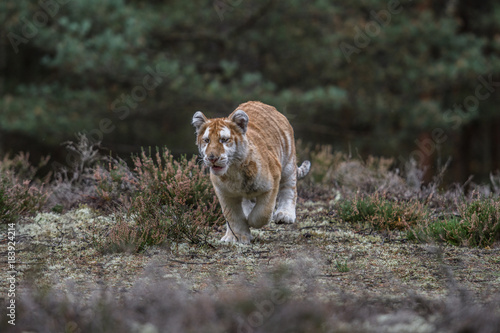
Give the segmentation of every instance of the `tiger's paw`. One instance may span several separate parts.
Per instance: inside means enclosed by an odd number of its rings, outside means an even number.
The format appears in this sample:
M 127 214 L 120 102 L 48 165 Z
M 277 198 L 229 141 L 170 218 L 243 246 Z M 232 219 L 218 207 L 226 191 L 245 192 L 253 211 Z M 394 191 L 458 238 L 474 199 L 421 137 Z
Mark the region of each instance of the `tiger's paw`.
M 291 224 L 295 222 L 296 218 L 296 216 L 294 212 L 293 213 L 282 210 L 280 210 L 276 212 L 274 216 L 274 222 L 277 224 Z
M 229 229 L 228 229 L 225 235 L 221 238 L 221 242 L 233 243 L 237 243 L 250 244 L 252 237 L 250 233 L 234 233 Z

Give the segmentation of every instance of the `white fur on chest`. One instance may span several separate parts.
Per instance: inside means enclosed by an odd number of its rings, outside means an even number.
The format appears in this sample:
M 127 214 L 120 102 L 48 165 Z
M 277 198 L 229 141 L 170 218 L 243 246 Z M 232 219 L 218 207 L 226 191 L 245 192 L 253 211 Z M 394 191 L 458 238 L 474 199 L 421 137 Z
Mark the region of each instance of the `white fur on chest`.
M 272 180 L 262 174 L 260 171 L 252 178 L 245 176 L 245 170 L 238 169 L 236 166 L 231 166 L 223 178 L 215 175 L 211 175 L 212 182 L 217 189 L 226 195 L 232 197 L 254 198 L 261 194 L 269 191 L 272 187 Z

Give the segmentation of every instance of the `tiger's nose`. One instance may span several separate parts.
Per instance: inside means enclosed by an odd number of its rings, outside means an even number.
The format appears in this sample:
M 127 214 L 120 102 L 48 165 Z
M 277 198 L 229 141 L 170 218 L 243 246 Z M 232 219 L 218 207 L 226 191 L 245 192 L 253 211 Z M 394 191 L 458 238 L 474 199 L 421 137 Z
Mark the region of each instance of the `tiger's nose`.
M 211 153 L 208 157 L 209 162 L 214 163 L 218 161 L 219 159 L 220 158 L 212 154 Z

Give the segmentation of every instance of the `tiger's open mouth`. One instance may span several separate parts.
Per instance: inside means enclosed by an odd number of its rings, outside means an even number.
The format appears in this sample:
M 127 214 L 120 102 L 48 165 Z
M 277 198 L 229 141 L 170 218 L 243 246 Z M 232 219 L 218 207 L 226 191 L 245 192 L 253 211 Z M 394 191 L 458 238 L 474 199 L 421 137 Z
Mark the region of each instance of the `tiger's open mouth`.
M 216 175 L 220 175 L 220 174 L 224 173 L 224 172 L 226 168 L 225 166 L 212 165 L 211 167 L 211 171 Z

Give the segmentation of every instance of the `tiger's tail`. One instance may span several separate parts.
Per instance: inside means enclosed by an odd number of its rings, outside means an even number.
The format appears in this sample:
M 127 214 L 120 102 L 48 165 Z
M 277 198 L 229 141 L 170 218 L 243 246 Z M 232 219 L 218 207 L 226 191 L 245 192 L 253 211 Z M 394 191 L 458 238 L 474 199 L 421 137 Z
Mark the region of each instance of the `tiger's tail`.
M 297 168 L 297 179 L 301 179 L 303 178 L 309 173 L 311 165 L 311 162 L 307 160 L 305 160 L 301 165 L 301 166 Z

